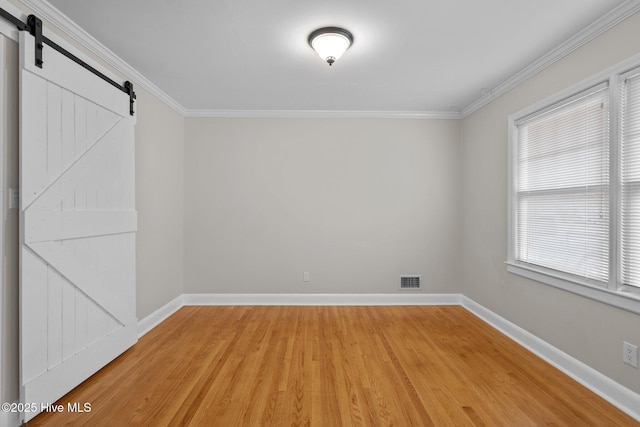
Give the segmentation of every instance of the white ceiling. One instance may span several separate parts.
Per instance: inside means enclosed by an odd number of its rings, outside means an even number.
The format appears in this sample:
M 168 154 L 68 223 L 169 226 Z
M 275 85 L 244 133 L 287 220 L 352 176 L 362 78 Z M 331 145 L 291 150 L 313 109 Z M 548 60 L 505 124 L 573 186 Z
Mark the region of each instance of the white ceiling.
M 442 0 L 438 1 L 418 0 L 242 0 L 49 0 L 54 6 L 188 110 L 299 110 L 415 112 L 438 111 L 459 111 L 481 97 L 483 89 L 491 90 L 591 24 L 604 15 L 622 4 L 625 0 Z M 355 42 L 345 55 L 330 68 L 307 45 L 308 33 L 322 26 L 342 26 L 353 33 Z

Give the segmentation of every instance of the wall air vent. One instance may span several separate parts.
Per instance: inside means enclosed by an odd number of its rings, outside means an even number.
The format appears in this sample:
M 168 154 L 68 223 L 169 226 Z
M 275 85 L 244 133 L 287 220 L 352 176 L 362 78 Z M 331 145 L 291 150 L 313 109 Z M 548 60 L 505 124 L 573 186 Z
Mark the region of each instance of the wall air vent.
M 400 275 L 400 290 L 417 290 L 421 289 L 421 275 Z

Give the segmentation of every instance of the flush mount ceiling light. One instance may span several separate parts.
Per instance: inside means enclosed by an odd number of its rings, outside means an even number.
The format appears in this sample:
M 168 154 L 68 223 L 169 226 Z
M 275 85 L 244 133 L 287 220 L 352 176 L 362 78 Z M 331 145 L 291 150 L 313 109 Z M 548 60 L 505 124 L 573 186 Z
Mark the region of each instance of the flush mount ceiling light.
M 344 29 L 336 27 L 325 27 L 313 31 L 309 36 L 308 41 L 310 45 L 317 53 L 317 54 L 331 66 L 336 60 L 340 58 L 345 51 L 350 47 L 353 41 L 353 35 L 348 31 Z

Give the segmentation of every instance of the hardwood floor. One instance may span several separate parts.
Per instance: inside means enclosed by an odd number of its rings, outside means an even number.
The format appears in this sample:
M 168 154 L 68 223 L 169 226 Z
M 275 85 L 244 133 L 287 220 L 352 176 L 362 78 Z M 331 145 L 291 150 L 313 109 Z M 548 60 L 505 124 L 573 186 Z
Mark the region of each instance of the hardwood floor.
M 28 426 L 63 425 L 122 426 L 138 425 L 169 426 L 261 426 L 370 426 L 527 426 L 531 425 L 568 426 L 635 426 L 639 423 L 458 306 L 336 307 L 248 307 L 184 307 L 141 339 L 139 343 L 63 398 L 59 403 L 90 403 L 92 411 L 83 413 L 44 413 L 30 422 Z

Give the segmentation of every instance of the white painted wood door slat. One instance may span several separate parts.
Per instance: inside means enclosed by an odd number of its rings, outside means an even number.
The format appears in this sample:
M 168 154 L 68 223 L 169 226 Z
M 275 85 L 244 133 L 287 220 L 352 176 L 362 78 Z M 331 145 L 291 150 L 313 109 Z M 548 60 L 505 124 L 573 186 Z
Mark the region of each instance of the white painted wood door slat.
M 32 252 L 23 248 L 20 261 L 21 265 L 21 283 L 27 283 L 31 285 L 22 287 L 20 293 L 21 304 L 20 323 L 21 332 L 28 329 L 29 334 L 21 333 L 21 377 L 23 382 L 28 382 L 47 371 L 47 351 L 42 347 L 42 343 L 48 341 L 47 330 L 47 317 L 42 315 L 47 312 L 47 265 Z M 28 304 L 21 303 L 29 300 Z
M 62 362 L 62 312 L 63 308 L 62 303 L 62 278 L 57 271 L 49 266 L 47 282 L 48 284 L 48 293 L 47 298 L 48 306 L 47 310 L 48 314 L 47 323 L 48 343 L 47 347 L 48 353 L 48 369 L 52 369 Z
M 47 89 L 47 82 L 36 76 L 21 72 L 20 81 L 20 99 L 22 104 L 31 105 L 28 119 L 21 115 L 20 120 L 20 138 L 30 142 L 29 147 L 21 147 L 21 154 L 28 156 L 30 161 L 20 165 L 20 205 L 25 206 L 30 204 L 46 185 L 46 176 L 41 173 L 47 166 L 47 139 L 46 135 L 47 107 L 42 98 Z
M 76 286 L 81 293 L 80 297 L 87 298 L 97 303 L 115 318 L 124 324 L 135 320 L 135 312 L 130 311 L 130 303 L 123 303 L 123 297 L 135 297 L 135 288 L 131 289 L 135 278 L 123 277 L 132 268 L 125 258 L 133 253 L 110 254 L 112 259 L 111 263 L 113 272 L 102 271 L 96 266 L 92 267 L 87 265 L 96 256 L 107 256 L 110 251 L 97 249 L 94 254 L 79 238 L 73 243 L 86 248 L 75 251 L 67 244 L 63 249 L 55 242 L 41 242 L 29 244 L 31 250 L 55 269 L 70 282 Z M 91 237 L 92 243 L 107 236 Z
M 116 234 L 124 232 L 135 232 L 137 228 L 137 217 L 136 212 L 128 211 L 106 211 L 98 210 L 76 211 L 54 211 L 29 209 L 25 213 L 24 221 L 26 230 L 25 235 L 25 243 L 31 243 L 94 236 Z
M 43 60 L 46 65 L 41 68 L 35 67 L 35 48 L 27 49 L 22 53 L 24 60 L 22 69 L 41 77 L 45 80 L 64 88 L 73 88 L 73 93 L 77 94 L 80 98 L 88 100 L 123 117 L 130 115 L 128 97 L 104 81 L 100 81 L 100 84 L 96 84 L 97 77 L 48 46 L 43 49 Z M 27 35 L 29 42 L 33 41 L 33 36 Z M 127 102 L 122 103 L 123 95 Z M 84 61 L 90 64 L 89 58 Z M 102 68 L 94 65 L 96 69 Z M 65 70 L 65 72 L 58 71 Z
M 53 403 L 137 341 L 135 306 L 135 232 L 137 228 L 137 213 L 135 209 L 135 119 L 129 115 L 129 97 L 45 45 L 43 69 L 35 68 L 33 58 L 34 44 L 33 37 L 23 32 L 20 36 L 20 104 L 20 148 L 21 210 L 20 357 L 21 400 L 26 403 Z M 28 422 L 36 413 L 24 413 L 22 418 Z

